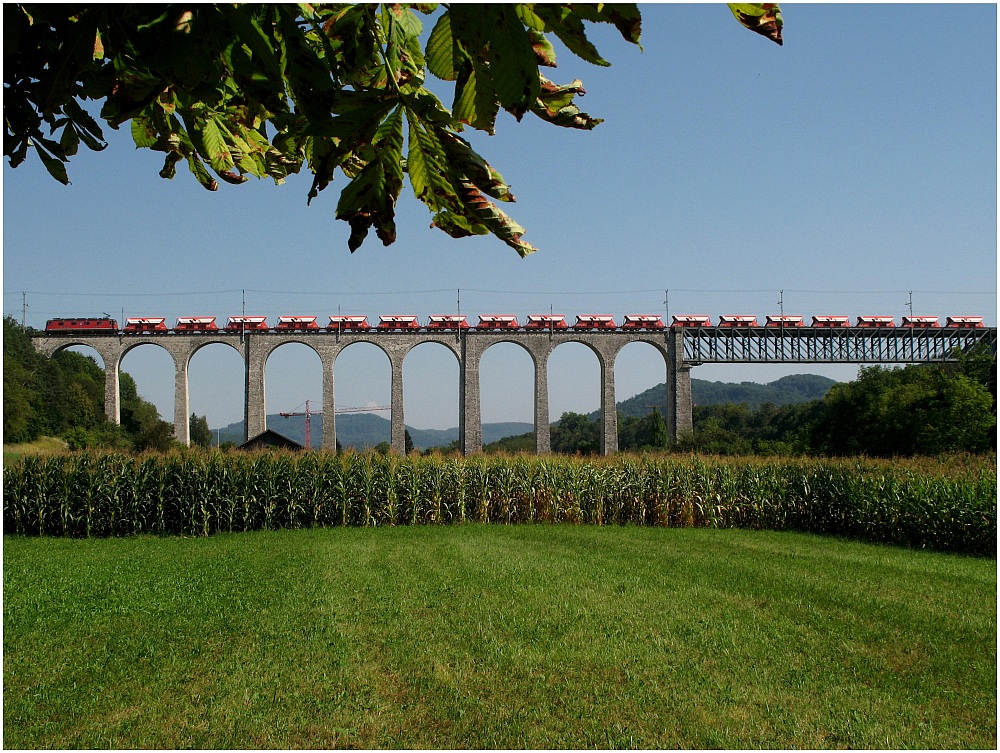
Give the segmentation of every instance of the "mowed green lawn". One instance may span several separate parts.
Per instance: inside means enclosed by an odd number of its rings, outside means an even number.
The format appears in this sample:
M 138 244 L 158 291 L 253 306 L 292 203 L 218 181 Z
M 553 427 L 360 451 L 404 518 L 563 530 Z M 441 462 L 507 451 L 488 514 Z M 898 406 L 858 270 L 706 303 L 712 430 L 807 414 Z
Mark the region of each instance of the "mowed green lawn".
M 748 531 L 554 525 L 458 525 L 264 532 L 203 538 L 4 539 L 4 647 L 3 740 L 5 748 L 310 748 L 333 747 L 388 748 L 995 748 L 997 744 L 997 560 L 882 547 L 808 535 Z

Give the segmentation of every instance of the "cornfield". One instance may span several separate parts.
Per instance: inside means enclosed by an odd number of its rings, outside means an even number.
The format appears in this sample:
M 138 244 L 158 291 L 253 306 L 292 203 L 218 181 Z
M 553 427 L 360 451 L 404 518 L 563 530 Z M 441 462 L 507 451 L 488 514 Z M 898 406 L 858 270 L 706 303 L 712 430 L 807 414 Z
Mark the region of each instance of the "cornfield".
M 373 453 L 225 453 L 192 450 L 165 455 L 79 454 L 60 456 L 27 456 L 4 469 L 4 534 L 91 537 L 161 534 L 195 536 L 263 529 L 327 526 L 382 526 L 474 522 L 668 526 L 701 526 L 801 531 L 844 536 L 875 542 L 988 555 L 997 553 L 997 486 L 995 457 L 920 461 L 781 459 L 732 459 L 654 455 L 619 455 L 606 458 L 551 456 L 384 456 Z

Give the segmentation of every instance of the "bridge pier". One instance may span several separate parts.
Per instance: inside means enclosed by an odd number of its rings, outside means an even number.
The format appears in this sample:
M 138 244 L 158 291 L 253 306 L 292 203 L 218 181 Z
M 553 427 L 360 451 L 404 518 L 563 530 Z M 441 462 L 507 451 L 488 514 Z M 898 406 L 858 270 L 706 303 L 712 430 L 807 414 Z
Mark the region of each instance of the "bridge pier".
M 393 451 L 400 455 L 405 455 L 405 429 L 403 399 L 403 355 L 394 352 L 390 356 L 391 369 L 390 432 L 390 445 Z
M 190 422 L 189 401 L 188 358 L 179 358 L 174 354 L 175 364 L 175 388 L 174 411 L 174 436 L 177 441 L 182 443 L 186 446 L 190 446 Z
M 602 388 L 601 397 L 602 426 L 601 437 L 601 455 L 610 455 L 618 452 L 618 429 L 615 385 L 614 362 L 613 358 L 609 360 L 603 353 L 599 353 Z
M 684 333 L 679 330 L 672 330 L 668 337 L 667 360 L 667 413 L 666 420 L 670 444 L 676 444 L 683 435 L 693 431 L 693 408 L 691 390 L 691 364 L 684 361 L 683 340 Z
M 266 431 L 265 373 L 266 354 L 261 352 L 262 348 L 254 346 L 259 339 L 251 335 L 244 335 L 245 365 L 246 369 L 245 406 L 245 441 Z
M 477 348 L 472 347 L 467 338 L 463 337 L 460 364 L 459 395 L 460 404 L 459 409 L 459 445 L 463 455 L 475 454 L 482 450 L 481 407 L 479 376 L 479 352 Z
M 320 356 L 323 373 L 323 423 L 321 448 L 331 452 L 336 450 L 336 423 L 335 384 L 334 380 L 336 353 L 329 349 L 325 348 L 320 350 Z
M 534 409 L 536 454 L 546 454 L 551 452 L 547 367 L 547 354 L 543 358 L 535 359 Z

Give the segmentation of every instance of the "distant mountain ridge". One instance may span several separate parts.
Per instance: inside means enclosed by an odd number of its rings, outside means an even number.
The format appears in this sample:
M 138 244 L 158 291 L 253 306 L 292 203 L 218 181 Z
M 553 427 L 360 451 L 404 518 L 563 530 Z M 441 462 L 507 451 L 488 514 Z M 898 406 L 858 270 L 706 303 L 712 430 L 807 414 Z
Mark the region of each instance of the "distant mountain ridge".
M 371 413 L 338 414 L 336 422 L 337 438 L 342 447 L 369 448 L 391 440 L 391 421 Z M 406 426 L 416 449 L 445 446 L 458 439 L 458 428 L 442 429 L 418 429 Z M 301 444 L 305 445 L 305 419 L 301 416 L 284 418 L 278 414 L 268 414 L 265 420 L 268 428 Z M 483 442 L 490 443 L 507 436 L 520 435 L 534 430 L 533 424 L 524 422 L 501 422 L 483 424 Z M 240 445 L 244 440 L 244 423 L 240 421 L 218 429 L 218 435 L 221 442 L 231 441 Z M 312 415 L 311 420 L 311 439 L 313 448 L 318 448 L 322 441 L 323 415 Z
M 692 398 L 695 405 L 731 403 L 746 403 L 752 408 L 768 402 L 778 406 L 822 399 L 837 381 L 823 376 L 802 374 L 786 376 L 766 384 L 750 382 L 729 383 L 692 379 Z M 368 448 L 390 440 L 390 421 L 372 413 L 352 413 L 337 415 L 337 437 L 342 447 Z M 662 412 L 666 397 L 666 385 L 662 383 L 618 403 L 618 410 L 625 415 L 641 416 L 649 413 L 657 405 Z M 416 449 L 445 446 L 458 439 L 458 429 L 418 429 L 407 426 Z M 300 416 L 286 418 L 271 413 L 267 418 L 267 427 L 301 444 L 305 444 L 305 418 Z M 518 436 L 535 430 L 533 424 L 525 422 L 503 422 L 483 424 L 483 443 L 488 444 L 510 436 Z M 243 421 L 217 429 L 220 441 L 241 444 L 244 439 Z M 311 417 L 312 446 L 319 447 L 322 439 L 322 414 Z M 592 420 L 600 415 L 598 410 L 589 414 Z
M 714 382 L 692 378 L 692 402 L 696 405 L 710 405 L 732 403 L 745 403 L 751 408 L 756 408 L 765 403 L 781 406 L 822 399 L 837 381 L 818 375 L 801 374 L 785 376 L 766 384 L 745 381 L 738 383 Z M 617 404 L 619 411 L 627 415 L 641 416 L 649 413 L 652 405 L 662 406 L 666 398 L 666 386 L 662 383 Z

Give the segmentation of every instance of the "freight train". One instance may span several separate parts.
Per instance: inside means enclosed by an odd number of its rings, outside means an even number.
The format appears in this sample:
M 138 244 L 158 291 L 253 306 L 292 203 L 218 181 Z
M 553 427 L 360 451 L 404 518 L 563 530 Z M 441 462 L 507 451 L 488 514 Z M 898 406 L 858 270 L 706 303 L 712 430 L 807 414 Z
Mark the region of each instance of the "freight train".
M 460 331 L 474 329 L 480 331 L 660 331 L 668 329 L 660 316 L 649 314 L 626 314 L 620 325 L 608 314 L 578 315 L 574 325 L 567 324 L 565 316 L 550 314 L 529 315 L 523 325 L 512 314 L 484 314 L 473 328 L 464 315 L 431 315 L 423 326 L 414 315 L 381 315 L 375 327 L 370 325 L 366 316 L 330 316 L 327 326 L 321 328 L 316 316 L 280 316 L 272 328 L 264 316 L 231 316 L 222 328 L 218 325 L 214 316 L 178 317 L 173 328 L 167 328 L 165 317 L 146 317 L 128 318 L 121 330 L 114 318 L 57 318 L 48 320 L 45 331 L 49 335 L 113 335 L 124 334 L 165 335 L 171 333 L 318 332 L 322 331 L 342 333 L 376 331 L 386 332 L 439 331 Z M 948 316 L 943 326 L 936 316 L 904 316 L 898 326 L 892 316 L 858 316 L 853 326 L 866 329 L 904 328 L 913 329 L 985 329 L 982 316 Z M 754 315 L 720 315 L 715 326 L 708 315 L 674 315 L 669 328 L 704 328 L 747 329 L 761 326 Z M 768 315 L 763 326 L 767 328 L 802 328 L 807 326 L 802 316 Z M 849 316 L 824 316 L 812 316 L 811 328 L 851 328 Z

